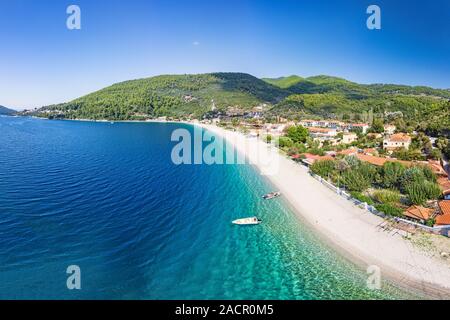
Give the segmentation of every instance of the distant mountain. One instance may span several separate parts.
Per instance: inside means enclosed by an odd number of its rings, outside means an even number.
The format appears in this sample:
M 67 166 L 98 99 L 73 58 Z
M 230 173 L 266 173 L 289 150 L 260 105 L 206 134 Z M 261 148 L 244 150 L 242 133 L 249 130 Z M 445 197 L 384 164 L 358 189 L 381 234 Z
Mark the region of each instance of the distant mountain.
M 3 106 L 0 106 L 0 114 L 3 115 L 11 115 L 16 113 L 16 111 Z
M 164 75 L 118 83 L 69 102 L 43 107 L 37 111 L 36 115 L 48 117 L 124 120 L 153 118 L 163 116 L 178 118 L 189 117 L 200 118 L 212 110 L 221 111 L 232 109 L 249 110 L 253 107 L 263 103 L 267 104 L 269 110 L 264 114 L 268 117 L 281 116 L 287 118 L 317 117 L 322 118 L 359 118 L 362 113 L 372 111 L 378 114 L 388 114 L 403 115 L 404 120 L 429 128 L 431 133 L 450 132 L 450 91 L 421 86 L 412 86 L 389 84 L 360 84 L 341 78 L 323 75 L 304 78 L 294 75 L 288 77 L 260 79 L 246 73 L 210 73 L 194 75 Z

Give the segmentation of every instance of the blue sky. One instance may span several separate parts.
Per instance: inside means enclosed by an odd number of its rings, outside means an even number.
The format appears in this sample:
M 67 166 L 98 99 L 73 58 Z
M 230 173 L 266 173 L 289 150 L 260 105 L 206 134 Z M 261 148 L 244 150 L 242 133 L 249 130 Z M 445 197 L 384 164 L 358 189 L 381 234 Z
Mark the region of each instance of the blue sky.
M 387 1 L 344 0 L 340 1 L 262 0 L 150 0 L 146 1 L 86 0 L 1 0 L 0 5 L 0 104 L 17 108 L 38 106 L 67 101 L 119 81 L 161 74 L 201 73 L 219 71 L 232 71 L 247 72 L 259 77 L 275 77 L 294 74 L 305 76 L 324 74 L 339 76 L 362 83 L 395 83 L 450 88 L 450 0 L 419 1 L 393 0 Z M 381 7 L 382 30 L 368 30 L 366 26 L 366 9 L 372 3 Z M 81 30 L 67 30 L 66 25 L 66 7 L 75 3 L 81 7 Z

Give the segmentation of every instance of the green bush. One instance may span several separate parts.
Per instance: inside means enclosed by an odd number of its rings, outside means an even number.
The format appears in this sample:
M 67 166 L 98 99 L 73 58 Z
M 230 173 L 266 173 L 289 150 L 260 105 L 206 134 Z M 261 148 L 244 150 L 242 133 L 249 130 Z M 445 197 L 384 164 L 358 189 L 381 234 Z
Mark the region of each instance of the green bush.
M 352 191 L 351 193 L 350 191 L 350 195 L 354 198 L 362 202 L 366 202 L 367 204 L 372 205 L 374 204 L 373 200 L 369 197 L 359 192 Z
M 415 166 L 405 170 L 399 182 L 400 182 L 400 189 L 405 192 L 406 192 L 406 188 L 411 184 L 416 183 L 422 183 L 426 180 L 425 175 L 423 171 L 420 167 Z
M 292 147 L 294 143 L 293 142 L 290 138 L 286 137 L 281 137 L 278 139 L 278 143 L 280 148 L 283 148 L 288 147 L 286 148 Z
M 346 187 L 349 191 L 354 191 L 361 192 L 365 190 L 370 187 L 370 180 L 362 174 L 360 172 L 353 170 L 348 170 L 342 174 L 342 178 L 341 180 L 342 182 Z
M 296 126 L 292 126 L 286 129 L 286 136 L 291 139 L 294 143 L 302 142 L 302 143 L 306 142 L 306 138 L 310 135 L 307 129 L 300 125 Z
M 328 178 L 331 174 L 332 175 L 335 170 L 335 162 L 332 160 L 321 160 L 315 162 L 311 165 L 310 170 L 314 173 L 324 178 Z
M 390 204 L 377 204 L 379 205 L 375 205 L 375 207 L 377 210 L 382 212 L 390 216 L 398 216 L 396 217 L 402 216 L 402 212 L 403 212 L 401 209 L 394 206 Z
M 439 186 L 435 183 L 428 181 L 424 181 L 422 182 L 415 182 L 410 184 L 406 186 L 405 191 L 408 197 L 413 204 L 422 205 L 429 199 L 436 199 L 440 197 L 441 193 Z
M 378 202 L 384 204 L 394 204 L 399 202 L 400 200 L 400 193 L 396 191 L 392 190 L 376 190 L 373 194 L 373 198 Z
M 387 188 L 391 188 L 398 187 L 400 182 L 400 180 L 404 173 L 406 169 L 404 165 L 398 162 L 393 162 L 389 161 L 385 163 L 384 164 L 381 171 L 382 171 L 382 179 L 381 183 L 383 187 Z

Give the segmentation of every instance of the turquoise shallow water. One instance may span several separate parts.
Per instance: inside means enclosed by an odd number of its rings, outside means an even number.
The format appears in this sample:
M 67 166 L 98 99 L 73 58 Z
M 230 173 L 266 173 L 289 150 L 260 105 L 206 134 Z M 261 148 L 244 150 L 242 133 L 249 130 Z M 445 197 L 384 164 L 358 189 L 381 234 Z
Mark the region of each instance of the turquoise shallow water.
M 117 299 L 351 299 L 402 298 L 407 296 L 386 282 L 380 291 L 367 290 L 365 272 L 343 259 L 320 241 L 309 228 L 300 222 L 282 199 L 262 202 L 261 195 L 273 190 L 271 186 L 253 167 L 246 165 L 175 165 L 169 160 L 173 144 L 169 136 L 175 128 L 182 127 L 192 131 L 191 126 L 176 124 L 135 123 L 98 123 L 42 120 L 25 118 L 0 117 L 0 298 Z M 82 289 L 70 291 L 66 286 L 66 267 L 73 264 L 80 265 Z M 233 219 L 257 214 L 265 223 L 251 227 L 238 227 L 230 223 Z

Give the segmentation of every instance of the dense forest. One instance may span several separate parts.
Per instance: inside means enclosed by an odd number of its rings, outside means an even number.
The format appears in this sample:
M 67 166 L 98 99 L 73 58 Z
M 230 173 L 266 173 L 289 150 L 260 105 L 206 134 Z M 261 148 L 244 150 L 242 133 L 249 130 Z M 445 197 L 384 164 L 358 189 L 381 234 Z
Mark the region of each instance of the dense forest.
M 265 115 L 269 117 L 281 116 L 285 118 L 301 118 L 308 117 L 365 120 L 365 114 L 385 115 L 395 120 L 399 118 L 410 126 L 421 126 L 432 134 L 449 134 L 450 122 L 450 91 L 420 86 L 410 86 L 387 84 L 360 84 L 340 78 L 323 75 L 305 78 L 293 76 L 271 79 L 260 79 L 245 73 L 212 73 L 195 75 L 164 75 L 148 78 L 121 82 L 69 102 L 43 107 L 35 114 L 50 117 L 125 120 L 153 118 L 163 116 L 178 118 L 200 118 L 213 109 L 223 111 L 233 108 L 245 111 L 263 103 L 268 106 Z

